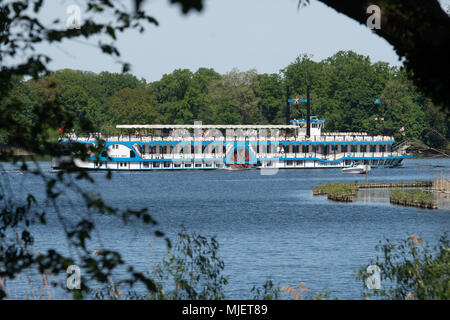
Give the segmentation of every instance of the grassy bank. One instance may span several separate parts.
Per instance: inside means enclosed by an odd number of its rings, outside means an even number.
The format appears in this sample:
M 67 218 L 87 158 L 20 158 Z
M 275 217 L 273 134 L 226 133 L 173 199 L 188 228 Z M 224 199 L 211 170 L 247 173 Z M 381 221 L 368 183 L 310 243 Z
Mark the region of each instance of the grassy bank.
M 432 193 L 419 190 L 414 190 L 406 192 L 402 192 L 397 188 L 430 188 L 434 185 L 432 181 L 414 181 L 412 182 L 401 182 L 363 183 L 356 183 L 344 184 L 336 182 L 317 186 L 313 188 L 313 195 L 327 195 L 329 200 L 345 202 L 353 202 L 356 195 L 359 189 L 395 188 L 390 198 L 392 203 L 403 205 L 408 205 L 429 208 L 437 208 L 437 204 L 432 201 Z
M 344 184 L 338 182 L 332 183 L 318 186 L 313 188 L 313 195 L 327 195 L 330 200 L 345 202 L 352 202 L 358 190 L 358 184 L 356 183 L 348 184 Z
M 429 192 L 421 190 L 415 190 L 401 191 L 398 189 L 394 189 L 390 197 L 390 203 L 397 204 L 407 206 L 413 206 L 417 207 L 433 209 L 437 209 L 437 203 L 433 201 L 432 192 Z

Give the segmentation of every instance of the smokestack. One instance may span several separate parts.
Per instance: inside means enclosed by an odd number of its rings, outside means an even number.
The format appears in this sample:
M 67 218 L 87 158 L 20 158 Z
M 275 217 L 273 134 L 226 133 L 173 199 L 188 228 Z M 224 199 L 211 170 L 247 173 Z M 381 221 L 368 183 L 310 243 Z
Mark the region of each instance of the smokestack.
M 289 103 L 290 95 L 290 85 L 288 82 L 286 85 L 286 106 L 285 113 L 286 121 L 286 125 L 290 125 L 290 101 Z
M 307 128 L 306 137 L 309 138 L 310 136 L 311 119 L 310 108 L 310 82 L 308 81 L 306 82 L 307 88 L 307 115 L 306 113 L 307 121 Z

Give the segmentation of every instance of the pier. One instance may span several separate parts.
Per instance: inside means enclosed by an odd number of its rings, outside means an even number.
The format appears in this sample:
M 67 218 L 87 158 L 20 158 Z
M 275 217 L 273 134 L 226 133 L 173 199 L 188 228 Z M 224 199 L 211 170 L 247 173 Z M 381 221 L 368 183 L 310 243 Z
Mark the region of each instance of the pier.
M 393 182 L 371 183 L 360 183 L 358 184 L 358 188 L 364 189 L 381 188 L 431 188 L 433 185 L 433 181 L 415 181 L 413 182 Z

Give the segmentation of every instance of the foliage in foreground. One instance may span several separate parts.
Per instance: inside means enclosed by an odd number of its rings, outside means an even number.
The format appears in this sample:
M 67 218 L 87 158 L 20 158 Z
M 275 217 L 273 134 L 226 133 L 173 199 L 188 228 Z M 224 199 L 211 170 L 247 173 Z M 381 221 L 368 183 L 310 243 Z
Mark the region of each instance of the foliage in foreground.
M 214 237 L 209 238 L 193 233 L 188 233 L 184 227 L 178 234 L 178 238 L 173 250 L 169 250 L 164 260 L 155 270 L 155 278 L 158 282 L 159 293 L 151 296 L 152 298 L 163 299 L 215 300 L 225 298 L 223 288 L 229 282 L 222 273 L 224 268 L 224 263 L 218 254 L 219 244 Z
M 101 36 L 107 42 L 99 41 L 97 46 L 102 53 L 110 55 L 123 66 L 123 72 L 129 71 L 129 64 L 119 60 L 120 54 L 114 43 L 117 34 L 131 30 L 144 31 L 148 24 L 158 24 L 155 19 L 142 10 L 140 1 L 134 1 L 135 7 L 131 9 L 118 2 L 90 0 L 84 2 L 83 25 L 80 29 L 68 29 L 58 20 L 49 23 L 42 21 L 42 12 L 50 1 L 36 0 L 0 1 L 0 161 L 12 161 L 12 165 L 26 174 L 39 177 L 44 189 L 43 196 L 34 190 L 13 190 L 6 174 L 0 176 L 0 279 L 14 280 L 24 272 L 32 270 L 42 275 L 64 273 L 69 266 L 75 264 L 82 268 L 87 279 L 103 284 L 107 283 L 113 271 L 119 266 L 127 268 L 127 276 L 122 279 L 123 283 L 132 286 L 137 283 L 144 285 L 150 292 L 156 290 L 154 282 L 123 260 L 121 254 L 113 249 L 105 248 L 97 255 L 93 257 L 88 248 L 89 241 L 100 240 L 94 217 L 107 216 L 116 218 L 119 223 L 127 224 L 131 219 L 146 224 L 150 231 L 156 223 L 145 209 L 121 210 L 105 203 L 99 194 L 91 194 L 79 186 L 79 180 L 94 184 L 94 179 L 72 162 L 65 164 L 61 171 L 53 175 L 46 174 L 41 168 L 37 158 L 44 156 L 60 156 L 68 152 L 81 159 L 87 159 L 91 153 L 98 157 L 104 144 L 98 140 L 98 147 L 82 148 L 72 145 L 68 151 L 57 143 L 58 128 L 63 127 L 68 130 L 76 127 L 85 132 L 91 132 L 95 129 L 91 120 L 95 117 L 82 116 L 75 108 L 66 108 L 62 97 L 53 93 L 59 84 L 47 83 L 43 92 L 46 101 L 42 101 L 23 85 L 23 79 L 34 79 L 49 76 L 48 64 L 51 58 L 40 50 L 39 43 L 53 44 L 67 40 Z M 58 221 L 64 233 L 70 255 L 54 249 L 37 253 L 30 250 L 34 242 L 33 227 L 47 225 L 47 221 Z M 81 214 L 69 218 L 63 214 L 75 195 L 82 199 Z M 13 149 L 19 149 L 24 153 L 31 154 L 31 164 L 14 157 Z M 80 298 L 90 290 L 86 285 L 74 291 L 74 296 Z M 110 17 L 110 21 L 98 22 L 98 12 Z M 75 87 L 70 96 L 74 102 L 78 93 Z M 160 230 L 151 230 L 159 237 L 164 235 Z M 6 293 L 0 286 L 0 299 L 5 297 Z M 4 166 L 0 162 L 0 171 Z
M 253 295 L 253 299 L 258 300 L 278 300 L 280 297 L 281 289 L 280 291 L 279 285 L 274 284 L 273 280 L 269 279 L 268 279 L 260 286 L 256 286 L 256 285 L 252 287 L 251 291 Z
M 224 290 L 229 280 L 223 275 L 225 265 L 219 254 L 219 245 L 215 238 L 204 237 L 195 233 L 189 233 L 183 228 L 178 234 L 175 245 L 155 268 L 149 273 L 149 277 L 154 279 L 155 289 L 140 291 L 127 289 L 120 282 L 114 282 L 110 276 L 107 284 L 94 289 L 89 289 L 85 298 L 116 300 L 205 300 L 227 299 Z M 380 267 L 381 289 L 373 290 L 367 288 L 368 273 L 365 266 L 359 269 L 355 279 L 362 281 L 364 288 L 363 294 L 367 298 L 377 296 L 389 299 L 450 299 L 450 252 L 449 241 L 445 233 L 434 248 L 427 247 L 418 236 L 412 235 L 406 240 L 395 242 L 389 240 L 376 248 L 384 255 L 369 264 Z M 253 286 L 250 292 L 254 300 L 278 300 L 283 299 L 306 300 L 315 300 L 332 299 L 330 291 L 326 288 L 314 292 L 303 283 L 282 286 L 268 278 L 263 284 Z M 25 295 L 26 299 L 65 299 L 63 291 L 56 291 L 51 287 L 55 285 L 47 274 L 42 277 L 43 286 L 32 282 L 30 277 L 26 276 L 30 289 Z M 7 292 L 6 279 L 2 278 L 0 282 L 0 288 Z
M 215 237 L 205 237 L 192 232 L 188 232 L 183 226 L 182 229 L 178 234 L 174 246 L 168 250 L 167 254 L 163 259 L 149 275 L 155 282 L 156 290 L 141 294 L 136 291 L 130 291 L 125 296 L 112 282 L 102 290 L 93 290 L 94 297 L 98 299 L 137 299 L 180 300 L 216 300 L 225 298 L 224 287 L 228 282 L 227 278 L 223 275 L 224 263 L 218 253 L 219 245 Z
M 370 275 L 366 271 L 366 266 L 361 267 L 356 278 L 362 281 L 368 297 L 372 296 L 379 296 L 391 299 L 416 299 L 420 300 L 439 299 L 446 300 L 450 299 L 450 244 L 447 234 L 441 236 L 436 246 L 430 248 L 419 236 L 412 234 L 406 240 L 395 242 L 388 240 L 384 243 L 377 246 L 377 250 L 383 254 L 370 264 L 380 267 L 381 287 L 379 290 L 368 291 L 366 287 L 366 281 Z

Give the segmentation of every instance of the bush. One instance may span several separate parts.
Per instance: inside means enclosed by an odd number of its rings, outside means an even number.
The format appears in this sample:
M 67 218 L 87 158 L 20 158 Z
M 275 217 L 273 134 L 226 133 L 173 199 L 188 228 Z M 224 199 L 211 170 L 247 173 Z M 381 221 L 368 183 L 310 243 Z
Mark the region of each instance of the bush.
M 394 199 L 398 200 L 413 201 L 417 201 L 423 203 L 431 203 L 433 202 L 432 193 L 430 192 L 419 190 L 415 190 L 401 191 L 398 189 L 394 189 L 391 195 Z
M 366 267 L 361 267 L 356 278 L 363 281 L 367 298 L 372 295 L 384 297 L 391 299 L 416 299 L 420 300 L 439 299 L 450 299 L 450 249 L 449 242 L 446 232 L 439 240 L 437 245 L 431 248 L 425 244 L 421 238 L 416 235 L 410 235 L 408 239 L 396 243 L 386 240 L 386 243 L 377 246 L 377 250 L 382 253 L 382 257 L 370 263 L 380 268 L 381 286 L 380 290 L 367 291 L 366 282 L 370 275 L 366 271 Z

